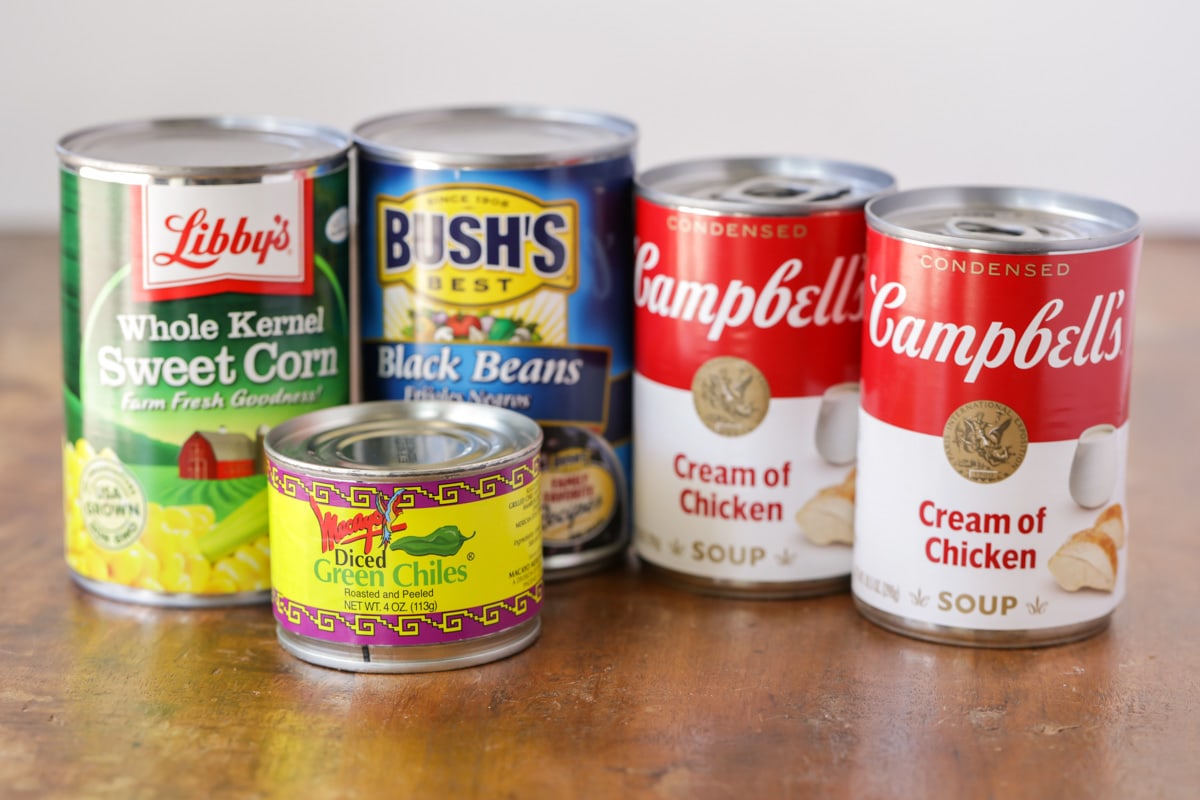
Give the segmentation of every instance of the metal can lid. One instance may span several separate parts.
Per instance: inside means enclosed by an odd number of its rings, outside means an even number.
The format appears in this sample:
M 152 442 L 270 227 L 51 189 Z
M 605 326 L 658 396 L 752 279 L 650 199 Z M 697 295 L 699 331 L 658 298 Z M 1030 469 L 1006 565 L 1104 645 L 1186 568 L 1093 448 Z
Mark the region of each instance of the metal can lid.
M 697 211 L 737 215 L 772 216 L 798 216 L 832 210 L 861 207 L 873 196 L 894 190 L 894 177 L 880 170 L 857 164 L 814 158 L 786 156 L 763 156 L 702 159 L 672 163 L 645 171 L 636 179 L 638 195 L 661 205 Z
M 445 476 L 489 469 L 540 449 L 542 438 L 540 427 L 532 419 L 514 411 L 481 404 L 435 401 L 379 401 L 326 408 L 300 415 L 274 427 L 266 436 L 265 449 L 271 459 L 313 474 L 348 479 L 378 480 L 400 475 L 406 478 Z
M 509 168 L 541 168 L 601 161 L 630 154 L 637 139 L 637 129 L 633 122 L 614 116 L 575 110 L 513 106 L 450 108 L 398 113 L 367 120 L 354 129 L 354 134 L 361 151 L 381 160 L 429 168 L 452 167 L 467 169 Z
M 241 176 L 291 172 L 330 162 L 341 163 L 347 161 L 351 140 L 349 135 L 335 129 L 295 120 L 271 117 L 218 116 L 214 117 L 139 120 L 84 129 L 67 135 L 58 142 L 57 150 L 63 163 L 77 169 L 91 169 L 163 177 L 230 179 Z
M 1131 241 L 1139 235 L 1141 227 L 1138 215 L 1126 207 L 1104 200 L 1049 190 L 1012 187 L 931 187 L 900 192 L 873 200 L 867 206 L 868 226 L 886 235 L 951 249 L 1001 253 L 1034 253 L 1079 252 L 1111 248 Z

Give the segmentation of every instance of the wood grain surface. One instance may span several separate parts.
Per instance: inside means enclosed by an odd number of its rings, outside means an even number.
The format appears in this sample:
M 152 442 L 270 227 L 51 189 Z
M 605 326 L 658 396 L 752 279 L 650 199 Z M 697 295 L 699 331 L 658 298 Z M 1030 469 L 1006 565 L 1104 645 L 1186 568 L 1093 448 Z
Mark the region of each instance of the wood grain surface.
M 60 440 L 62 427 L 57 244 L 53 236 L 0 235 L 0 475 L 0 797 L 253 798 L 264 797 L 597 798 L 1180 798 L 1200 796 L 1200 490 L 1196 424 L 1200 394 L 1200 241 L 1150 241 L 1145 248 L 1138 302 L 1129 497 L 1131 569 L 1126 599 L 1106 632 L 1079 643 L 1037 650 L 979 650 L 924 643 L 883 631 L 858 616 L 847 594 L 797 601 L 744 601 L 703 597 L 658 584 L 630 562 L 606 573 L 549 585 L 541 640 L 518 656 L 480 667 L 423 675 L 364 675 L 323 669 L 292 658 L 277 645 L 269 608 L 171 611 L 106 601 L 76 589 L 63 562 Z

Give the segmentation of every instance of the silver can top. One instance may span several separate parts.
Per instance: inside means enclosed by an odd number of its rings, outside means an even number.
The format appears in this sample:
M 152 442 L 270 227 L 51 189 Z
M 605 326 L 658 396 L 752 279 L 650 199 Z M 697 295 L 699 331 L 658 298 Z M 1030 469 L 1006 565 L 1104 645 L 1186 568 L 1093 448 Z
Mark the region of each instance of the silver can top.
M 534 107 L 503 106 L 435 109 L 400 113 L 375 118 L 362 123 L 353 131 L 362 152 L 380 160 L 429 168 L 450 167 L 468 169 L 544 168 L 601 161 L 630 154 L 636 142 L 638 130 L 632 122 L 618 117 L 583 111 Z
M 346 163 L 352 141 L 349 135 L 337 130 L 300 121 L 271 117 L 222 116 L 218 117 L 140 120 L 89 128 L 69 134 L 60 140 L 56 149 L 64 165 L 81 172 L 89 170 L 169 178 L 226 180 L 304 170 L 315 175 Z
M 1100 199 L 1047 190 L 1011 187 L 934 187 L 905 191 L 872 200 L 867 207 L 868 226 L 886 235 L 950 249 L 998 253 L 1063 253 L 1107 249 L 1132 241 L 1140 234 L 1141 226 L 1137 214 L 1126 207 Z
M 735 215 L 773 216 L 796 216 L 863 206 L 871 197 L 894 190 L 895 182 L 892 176 L 875 168 L 849 163 L 806 157 L 771 156 L 720 158 L 678 162 L 647 170 L 636 179 L 639 196 L 661 205 L 697 211 Z
M 434 401 L 378 401 L 320 409 L 291 419 L 272 428 L 265 440 L 266 453 L 273 461 L 304 472 L 333 478 L 378 480 L 400 475 L 406 478 L 439 478 L 489 469 L 538 451 L 542 440 L 541 428 L 530 418 L 510 410 L 480 404 Z

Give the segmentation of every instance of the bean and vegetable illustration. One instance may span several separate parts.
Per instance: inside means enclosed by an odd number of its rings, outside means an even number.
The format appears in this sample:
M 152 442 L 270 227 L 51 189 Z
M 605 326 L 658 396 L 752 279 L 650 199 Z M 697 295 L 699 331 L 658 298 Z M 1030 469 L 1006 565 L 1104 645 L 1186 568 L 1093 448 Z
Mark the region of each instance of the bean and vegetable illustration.
M 402 332 L 403 337 L 415 341 L 453 342 L 457 341 L 479 343 L 485 342 L 534 343 L 542 340 L 537 323 L 518 317 L 505 317 L 489 311 L 481 314 L 457 312 L 426 308 L 419 312 L 410 310 L 411 322 Z

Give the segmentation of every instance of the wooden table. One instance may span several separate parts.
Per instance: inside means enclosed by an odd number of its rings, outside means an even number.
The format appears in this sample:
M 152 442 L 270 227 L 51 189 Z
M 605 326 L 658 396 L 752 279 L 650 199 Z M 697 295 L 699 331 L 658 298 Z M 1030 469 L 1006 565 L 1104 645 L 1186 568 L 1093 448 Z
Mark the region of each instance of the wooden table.
M 698 596 L 654 583 L 633 565 L 549 587 L 541 641 L 515 657 L 476 668 L 423 675 L 365 675 L 327 670 L 292 658 L 277 645 L 269 608 L 169 611 L 105 601 L 76 589 L 63 565 L 60 484 L 61 421 L 56 242 L 52 236 L 0 236 L 0 408 L 6 421 L 0 456 L 0 598 L 7 610 L 0 625 L 0 795 L 7 797 L 353 797 L 493 798 L 574 797 L 1132 798 L 1200 797 L 1200 533 L 1196 420 L 1200 390 L 1200 242 L 1150 241 L 1145 251 L 1138 309 L 1129 504 L 1136 534 L 1127 598 L 1106 633 L 1079 643 L 1034 651 L 975 650 L 923 643 L 883 631 L 859 617 L 846 594 L 804 601 L 739 601 Z

